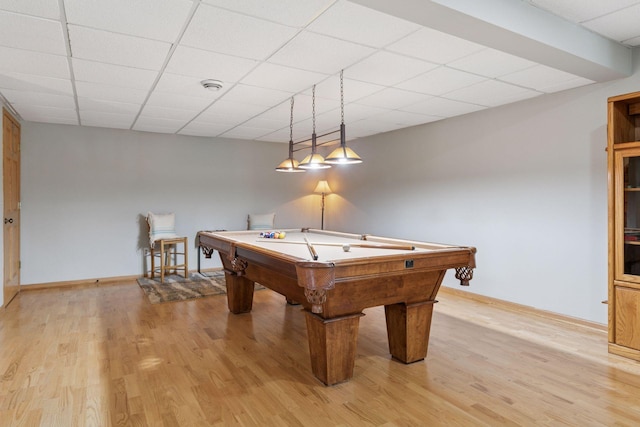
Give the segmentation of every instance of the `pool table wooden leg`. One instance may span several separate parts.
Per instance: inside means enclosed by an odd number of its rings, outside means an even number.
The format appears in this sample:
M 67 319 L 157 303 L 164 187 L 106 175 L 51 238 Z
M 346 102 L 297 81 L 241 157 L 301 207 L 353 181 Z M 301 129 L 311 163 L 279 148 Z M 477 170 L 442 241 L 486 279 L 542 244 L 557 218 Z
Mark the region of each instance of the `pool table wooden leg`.
M 232 313 L 237 314 L 249 312 L 252 310 L 252 306 L 254 290 L 254 282 L 248 279 L 243 275 L 238 275 L 232 272 L 225 271 L 225 277 L 227 293 L 228 308 Z
M 385 312 L 390 353 L 396 359 L 408 364 L 414 362 L 422 360 L 426 357 L 433 309 L 433 304 L 438 301 L 428 301 L 412 304 L 406 304 L 402 303 L 385 306 Z
M 353 377 L 359 322 L 359 318 L 365 314 L 359 313 L 338 318 L 326 319 L 305 310 L 311 363 L 314 375 L 326 385 L 332 385 L 346 381 Z

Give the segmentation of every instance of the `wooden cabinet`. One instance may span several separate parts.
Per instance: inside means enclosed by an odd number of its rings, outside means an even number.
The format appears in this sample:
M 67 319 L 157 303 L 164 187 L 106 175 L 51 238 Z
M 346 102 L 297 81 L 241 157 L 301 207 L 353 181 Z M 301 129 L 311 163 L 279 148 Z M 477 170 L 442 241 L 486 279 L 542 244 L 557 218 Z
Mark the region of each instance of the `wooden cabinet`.
M 640 361 L 640 92 L 608 98 L 608 184 L 609 226 L 608 322 L 609 352 L 635 359 Z

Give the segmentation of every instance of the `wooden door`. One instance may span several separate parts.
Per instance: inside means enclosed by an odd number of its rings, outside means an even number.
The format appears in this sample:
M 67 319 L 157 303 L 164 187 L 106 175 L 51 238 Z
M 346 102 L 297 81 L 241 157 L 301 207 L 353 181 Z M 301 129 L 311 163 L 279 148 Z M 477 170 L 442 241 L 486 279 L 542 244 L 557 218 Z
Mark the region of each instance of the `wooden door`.
M 20 285 L 20 124 L 11 116 L 7 110 L 3 108 L 3 189 L 4 211 L 4 233 L 3 237 L 4 259 L 4 306 L 8 305 L 11 300 L 18 294 Z

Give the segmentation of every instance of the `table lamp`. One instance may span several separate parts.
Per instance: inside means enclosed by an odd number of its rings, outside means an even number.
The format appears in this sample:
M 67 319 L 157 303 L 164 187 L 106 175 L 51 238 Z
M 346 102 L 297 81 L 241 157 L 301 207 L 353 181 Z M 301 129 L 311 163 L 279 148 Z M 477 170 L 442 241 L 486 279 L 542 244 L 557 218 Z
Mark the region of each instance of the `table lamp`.
M 323 231 L 324 227 L 324 219 L 325 199 L 325 195 L 330 193 L 332 192 L 327 181 L 326 180 L 322 180 L 320 181 L 319 181 L 314 191 L 315 193 L 319 193 L 322 195 L 321 210 L 322 214 L 321 219 L 321 228 Z

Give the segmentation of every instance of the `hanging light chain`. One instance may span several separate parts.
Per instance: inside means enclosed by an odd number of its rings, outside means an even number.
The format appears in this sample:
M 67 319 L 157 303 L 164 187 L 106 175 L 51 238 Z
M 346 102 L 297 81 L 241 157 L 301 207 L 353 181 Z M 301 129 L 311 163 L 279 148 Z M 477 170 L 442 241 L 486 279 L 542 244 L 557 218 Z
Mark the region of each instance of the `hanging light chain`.
M 312 112 L 313 128 L 313 132 L 311 133 L 315 134 L 316 132 L 315 112 L 315 85 L 313 85 L 312 92 Z
M 340 75 L 340 84 L 341 104 L 341 123 L 344 124 L 344 104 L 343 85 L 343 70 L 341 70 Z
M 293 120 L 294 102 L 294 97 L 291 98 L 290 115 L 290 141 L 292 141 L 293 127 Z

